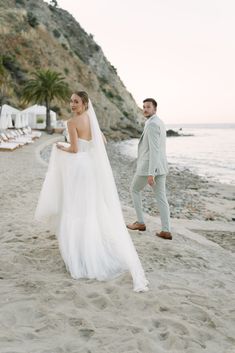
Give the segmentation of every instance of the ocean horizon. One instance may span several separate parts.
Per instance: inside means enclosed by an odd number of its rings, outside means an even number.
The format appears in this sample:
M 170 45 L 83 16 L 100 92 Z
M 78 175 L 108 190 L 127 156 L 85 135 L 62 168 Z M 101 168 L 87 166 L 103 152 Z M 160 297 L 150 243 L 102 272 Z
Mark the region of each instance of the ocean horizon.
M 165 124 L 167 129 L 176 128 L 174 129 L 185 128 L 193 128 L 200 129 L 198 128 L 205 129 L 231 129 L 229 128 L 235 129 L 235 123 L 186 123 L 168 124 L 167 123 Z
M 169 163 L 181 169 L 187 168 L 194 173 L 213 181 L 222 183 L 235 185 L 235 124 L 167 124 L 166 129 L 172 129 L 186 136 L 167 137 L 167 158 Z M 120 143 L 120 148 L 121 152 L 134 158 L 137 156 L 137 149 L 138 139 L 130 139 Z

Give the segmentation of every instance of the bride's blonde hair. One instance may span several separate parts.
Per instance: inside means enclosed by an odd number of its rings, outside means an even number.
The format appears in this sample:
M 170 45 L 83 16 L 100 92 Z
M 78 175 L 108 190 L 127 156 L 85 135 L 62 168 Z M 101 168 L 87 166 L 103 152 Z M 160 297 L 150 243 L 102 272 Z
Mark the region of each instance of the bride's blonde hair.
M 75 91 L 74 94 L 78 95 L 81 99 L 84 105 L 85 105 L 85 109 L 87 110 L 88 109 L 89 97 L 87 93 L 88 92 L 82 91 Z

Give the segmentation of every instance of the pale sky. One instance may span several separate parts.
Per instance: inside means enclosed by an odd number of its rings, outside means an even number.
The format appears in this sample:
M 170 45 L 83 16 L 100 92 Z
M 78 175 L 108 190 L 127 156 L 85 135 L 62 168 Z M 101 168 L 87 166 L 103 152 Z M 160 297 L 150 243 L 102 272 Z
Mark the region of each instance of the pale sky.
M 95 40 L 102 48 L 107 58 L 117 69 L 119 75 L 127 88 L 133 95 L 138 105 L 142 108 L 142 100 L 147 97 L 154 97 L 158 102 L 158 114 L 168 123 L 212 123 L 235 122 L 235 0 L 114 0 L 58 0 L 59 7 L 66 9 L 74 16 L 86 32 L 93 34 Z

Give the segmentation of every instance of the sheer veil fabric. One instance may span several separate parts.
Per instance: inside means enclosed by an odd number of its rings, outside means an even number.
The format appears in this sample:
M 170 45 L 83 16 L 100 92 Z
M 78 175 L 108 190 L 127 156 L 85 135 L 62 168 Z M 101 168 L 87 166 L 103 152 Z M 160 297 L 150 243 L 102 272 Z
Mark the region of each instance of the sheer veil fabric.
M 73 278 L 95 278 L 99 280 L 109 280 L 118 276 L 124 272 L 129 271 L 132 275 L 134 291 L 139 292 L 148 291 L 148 282 L 137 253 L 125 225 L 120 202 L 111 167 L 106 151 L 101 131 L 91 101 L 89 101 L 88 110 L 92 138 L 90 142 L 78 138 L 78 153 L 73 154 L 62 151 L 53 146 L 47 173 L 40 195 L 35 215 L 36 220 L 45 221 L 56 232 L 61 254 L 67 269 Z

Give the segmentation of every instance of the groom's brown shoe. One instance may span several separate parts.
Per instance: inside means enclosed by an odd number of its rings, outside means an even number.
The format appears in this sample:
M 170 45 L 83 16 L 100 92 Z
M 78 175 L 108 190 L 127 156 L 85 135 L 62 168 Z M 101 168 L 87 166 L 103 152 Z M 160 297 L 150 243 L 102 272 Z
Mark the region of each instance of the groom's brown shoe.
M 127 227 L 128 229 L 133 230 L 145 231 L 146 229 L 146 228 L 145 224 L 141 223 L 140 223 L 136 221 L 137 222 L 135 222 L 132 224 L 128 224 Z
M 159 234 L 157 231 L 156 236 L 157 236 L 164 239 L 172 240 L 172 234 L 169 232 L 165 231 L 161 231 Z

